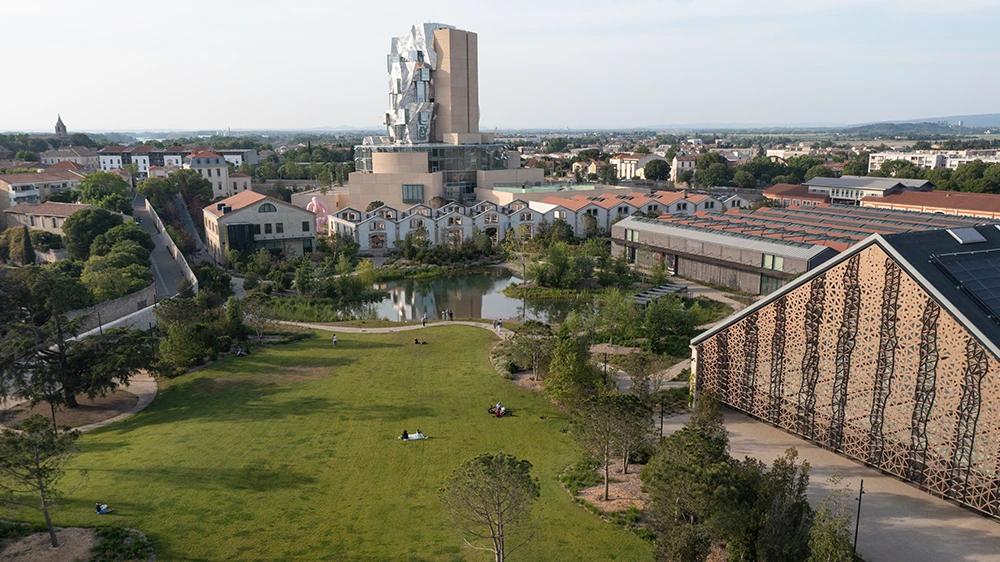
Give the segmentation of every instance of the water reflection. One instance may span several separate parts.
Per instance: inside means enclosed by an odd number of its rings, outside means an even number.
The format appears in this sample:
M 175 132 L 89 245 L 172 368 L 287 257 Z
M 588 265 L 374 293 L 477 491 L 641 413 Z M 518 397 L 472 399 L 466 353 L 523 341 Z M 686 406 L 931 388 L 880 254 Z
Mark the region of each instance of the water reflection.
M 520 300 L 507 297 L 502 292 L 509 284 L 522 282 L 511 271 L 503 268 L 489 268 L 479 272 L 436 278 L 429 280 L 405 280 L 383 284 L 378 288 L 390 294 L 380 302 L 351 307 L 345 313 L 357 319 L 368 319 L 383 318 L 395 321 L 419 321 L 426 312 L 429 318 L 441 319 L 444 310 L 451 310 L 456 318 L 498 318 L 521 321 L 531 319 L 547 322 L 561 322 L 575 305 L 573 301 L 540 301 L 524 303 Z

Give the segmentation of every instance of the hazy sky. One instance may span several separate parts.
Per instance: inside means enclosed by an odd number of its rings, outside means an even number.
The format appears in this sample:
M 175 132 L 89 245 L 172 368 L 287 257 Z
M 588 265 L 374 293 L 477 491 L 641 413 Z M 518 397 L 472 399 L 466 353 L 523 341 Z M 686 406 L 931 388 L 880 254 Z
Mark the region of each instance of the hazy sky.
M 58 112 L 71 130 L 232 129 L 275 129 L 378 125 L 387 102 L 386 56 L 391 37 L 406 34 L 413 23 L 436 21 L 479 33 L 481 128 L 607 128 L 699 123 L 849 123 L 1000 111 L 1000 43 L 996 35 L 1000 6 L 997 0 L 799 0 L 522 1 L 266 0 L 174 2 L 38 0 L 0 3 L 9 72 L 0 93 L 0 130 L 51 130 Z

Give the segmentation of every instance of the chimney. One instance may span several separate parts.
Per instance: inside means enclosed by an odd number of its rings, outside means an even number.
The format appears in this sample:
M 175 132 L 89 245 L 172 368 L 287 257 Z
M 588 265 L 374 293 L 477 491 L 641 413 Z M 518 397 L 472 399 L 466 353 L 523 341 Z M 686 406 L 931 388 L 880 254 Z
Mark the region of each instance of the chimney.
M 217 211 L 221 211 L 224 209 L 225 205 L 224 203 L 217 203 Z

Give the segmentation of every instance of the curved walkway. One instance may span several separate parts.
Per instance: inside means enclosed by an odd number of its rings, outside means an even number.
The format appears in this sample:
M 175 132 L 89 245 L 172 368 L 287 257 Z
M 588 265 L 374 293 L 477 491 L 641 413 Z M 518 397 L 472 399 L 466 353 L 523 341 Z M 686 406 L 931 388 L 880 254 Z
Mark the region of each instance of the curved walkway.
M 428 322 L 427 327 L 419 324 L 401 326 L 364 328 L 349 326 L 344 326 L 317 324 L 301 322 L 285 321 L 275 321 L 281 324 L 334 332 L 353 333 L 390 333 L 423 329 L 451 325 L 465 325 L 484 329 L 497 333 L 492 326 L 484 323 L 470 321 L 457 320 L 453 321 L 438 321 Z M 505 339 L 511 336 L 513 332 L 503 327 L 499 333 Z
M 148 374 L 134 375 L 129 382 L 128 391 L 137 396 L 138 400 L 136 404 L 128 411 L 117 416 L 104 420 L 74 428 L 78 431 L 84 432 L 99 428 L 129 418 L 147 407 L 155 397 L 157 393 L 157 384 L 155 379 Z

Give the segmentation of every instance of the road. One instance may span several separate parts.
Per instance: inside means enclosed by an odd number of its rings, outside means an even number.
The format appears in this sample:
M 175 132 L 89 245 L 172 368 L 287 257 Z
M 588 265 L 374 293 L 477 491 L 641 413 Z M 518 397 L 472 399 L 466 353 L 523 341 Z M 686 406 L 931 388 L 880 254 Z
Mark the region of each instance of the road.
M 152 237 L 156 245 L 151 255 L 156 291 L 156 299 L 159 300 L 176 294 L 178 283 L 184 276 L 180 266 L 175 260 L 165 245 L 162 238 L 166 233 L 158 233 L 154 222 L 150 215 L 145 208 L 145 198 L 141 195 L 137 195 L 133 202 L 133 216 L 141 220 L 141 225 Z
M 801 458 L 811 463 L 809 497 L 813 506 L 830 492 L 828 478 L 836 472 L 840 473 L 855 505 L 860 481 L 864 479 L 865 492 L 862 501 L 858 553 L 868 562 L 944 562 L 997 562 L 1000 558 L 1000 523 L 924 492 L 896 478 L 811 444 L 790 434 L 731 410 L 725 410 L 726 426 L 730 433 L 730 452 L 734 458 L 755 457 L 768 464 L 790 447 L 795 447 Z M 664 434 L 669 434 L 687 423 L 688 415 L 665 419 Z

